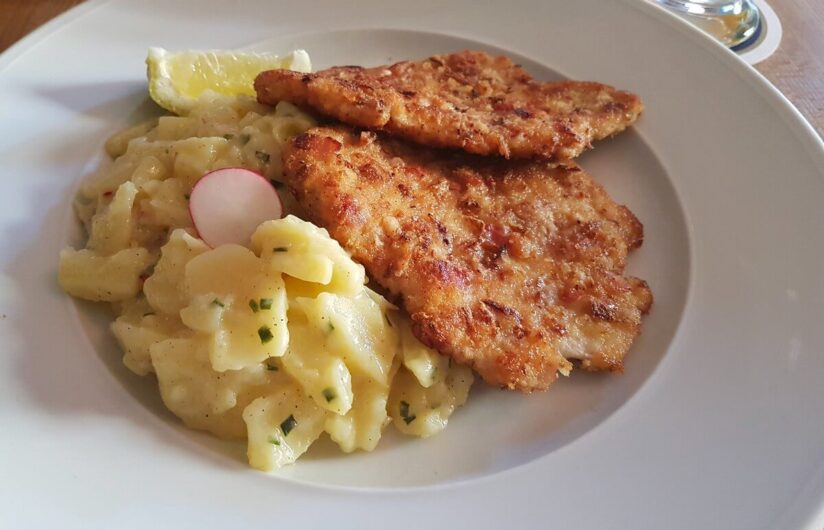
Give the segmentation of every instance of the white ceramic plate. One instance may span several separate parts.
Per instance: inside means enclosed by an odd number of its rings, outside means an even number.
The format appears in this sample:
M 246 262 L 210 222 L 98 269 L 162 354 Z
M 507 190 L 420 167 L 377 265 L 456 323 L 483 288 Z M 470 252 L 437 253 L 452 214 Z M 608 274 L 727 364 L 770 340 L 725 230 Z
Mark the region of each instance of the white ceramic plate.
M 824 478 L 824 148 L 817 135 L 784 98 L 748 65 L 683 22 L 641 1 L 451 2 L 318 2 L 118 0 L 86 4 L 42 28 L 0 58 L 0 156 L 7 161 L 0 180 L 0 426 L 0 527 L 347 528 L 822 528 Z M 242 445 L 225 444 L 183 428 L 162 407 L 151 379 L 140 379 L 123 368 L 100 309 L 68 300 L 55 286 L 57 251 L 79 237 L 69 206 L 74 188 L 99 160 L 106 135 L 153 110 L 146 100 L 143 61 L 149 45 L 180 48 L 308 49 L 318 68 L 334 64 L 371 64 L 470 47 L 509 52 L 537 76 L 596 79 L 640 93 L 648 109 L 634 130 L 601 144 L 580 161 L 619 200 L 629 205 L 646 226 L 646 243 L 631 259 L 629 272 L 649 280 L 657 300 L 621 376 L 575 374 L 545 394 L 526 397 L 478 387 L 444 433 L 425 441 L 388 436 L 374 453 L 344 457 L 322 443 L 297 465 L 270 476 L 246 468 Z

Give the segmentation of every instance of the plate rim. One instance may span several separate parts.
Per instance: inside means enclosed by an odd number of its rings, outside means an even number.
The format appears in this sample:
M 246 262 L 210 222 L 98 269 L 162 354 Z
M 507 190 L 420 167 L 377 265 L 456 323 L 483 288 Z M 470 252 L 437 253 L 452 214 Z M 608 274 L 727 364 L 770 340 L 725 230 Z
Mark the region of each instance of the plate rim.
M 761 92 L 761 96 L 773 101 L 774 105 L 798 136 L 806 139 L 807 151 L 820 170 L 824 165 L 824 141 L 819 133 L 791 102 L 765 77 L 755 69 L 741 60 L 721 45 L 710 40 L 687 23 L 654 5 L 650 5 L 650 11 L 631 0 L 622 0 L 623 3 L 652 15 L 666 23 L 667 19 L 674 28 L 681 24 L 681 30 L 692 35 L 692 39 L 704 42 L 703 46 L 715 48 L 714 54 L 733 68 L 739 68 L 743 65 L 750 76 L 749 84 L 755 84 Z M 96 9 L 115 0 L 90 0 L 86 3 L 76 6 L 45 24 L 16 43 L 0 56 L 0 78 L 8 67 L 23 56 L 28 50 L 44 41 L 51 35 L 75 20 Z M 824 508 L 824 498 L 819 502 L 818 513 L 805 520 L 809 522 L 821 519 L 821 512 Z M 690 286 L 687 297 L 687 306 L 692 298 L 694 278 L 690 273 Z M 675 337 L 684 331 L 680 322 Z M 690 231 L 689 236 L 692 241 L 692 224 L 688 225 Z M 724 53 L 718 53 L 719 47 Z M 814 482 L 820 482 L 819 476 Z M 655 370 L 661 369 L 659 364 Z

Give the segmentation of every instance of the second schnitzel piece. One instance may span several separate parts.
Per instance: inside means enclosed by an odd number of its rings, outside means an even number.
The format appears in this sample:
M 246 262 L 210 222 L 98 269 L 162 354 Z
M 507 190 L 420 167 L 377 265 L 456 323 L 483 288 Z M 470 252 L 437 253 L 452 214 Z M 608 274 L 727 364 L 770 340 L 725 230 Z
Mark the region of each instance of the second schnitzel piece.
M 621 370 L 623 357 L 640 329 L 641 315 L 651 307 L 652 295 L 645 281 L 621 275 L 628 252 L 642 243 L 642 225 L 626 207 L 616 204 L 599 185 L 574 164 L 558 165 L 545 161 L 507 161 L 428 149 L 339 126 L 316 128 L 294 138 L 283 152 L 287 183 L 312 221 L 324 227 L 366 268 L 371 278 L 389 292 L 410 314 L 415 335 L 427 345 L 473 367 L 489 383 L 527 392 L 547 388 L 560 374 L 568 374 L 575 358 L 587 369 Z
M 476 51 L 434 56 L 420 61 L 406 61 L 374 68 L 351 66 L 337 67 L 310 74 L 303 74 L 287 70 L 273 70 L 262 73 L 254 80 L 259 102 L 270 104 L 283 100 L 306 106 L 351 125 L 381 130 L 425 145 L 461 149 L 474 154 L 521 158 L 540 156 L 567 159 L 575 157 L 597 140 L 616 134 L 634 122 L 643 108 L 638 96 L 600 83 L 575 81 L 545 82 L 537 81 L 507 57 L 495 57 Z

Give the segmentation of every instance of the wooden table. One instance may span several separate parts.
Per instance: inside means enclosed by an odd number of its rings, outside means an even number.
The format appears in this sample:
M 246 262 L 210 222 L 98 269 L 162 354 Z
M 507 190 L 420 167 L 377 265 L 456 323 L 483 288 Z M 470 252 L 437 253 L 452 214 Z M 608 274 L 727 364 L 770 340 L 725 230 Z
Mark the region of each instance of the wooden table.
M 795 104 L 820 133 L 824 135 L 824 0 L 769 0 L 782 22 L 783 28 L 783 39 L 778 52 L 755 67 Z M 0 0 L 0 52 L 45 22 L 84 0 Z

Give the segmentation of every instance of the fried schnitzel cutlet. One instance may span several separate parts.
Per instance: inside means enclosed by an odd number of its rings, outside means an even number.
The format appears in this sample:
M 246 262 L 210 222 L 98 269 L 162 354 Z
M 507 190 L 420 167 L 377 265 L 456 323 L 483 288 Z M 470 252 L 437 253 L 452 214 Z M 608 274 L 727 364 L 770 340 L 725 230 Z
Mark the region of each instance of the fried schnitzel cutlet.
M 643 226 L 626 207 L 616 204 L 598 184 L 573 163 L 555 164 L 547 160 L 512 161 L 423 148 L 369 132 L 357 132 L 345 126 L 318 127 L 294 138 L 284 152 L 286 182 L 312 221 L 324 227 L 366 268 L 370 276 L 411 314 L 414 334 L 424 343 L 472 367 L 490 384 L 527 392 L 547 388 L 560 374 L 569 374 L 572 359 L 579 359 L 583 368 L 593 370 L 619 370 L 653 298 L 645 281 L 622 275 L 628 251 L 642 245 Z
M 507 158 L 527 158 L 537 156 L 571 159 L 590 147 L 592 142 L 618 133 L 634 122 L 643 108 L 638 96 L 600 83 L 575 81 L 545 82 L 537 81 L 507 57 L 493 57 L 482 52 L 466 51 L 459 53 L 435 56 L 419 61 L 404 61 L 388 66 L 365 68 L 354 66 L 336 67 L 308 75 L 283 69 L 263 72 L 254 80 L 259 102 L 269 104 L 284 100 L 307 107 L 351 125 L 386 131 L 392 135 L 429 146 L 461 149 L 478 155 L 498 155 Z

